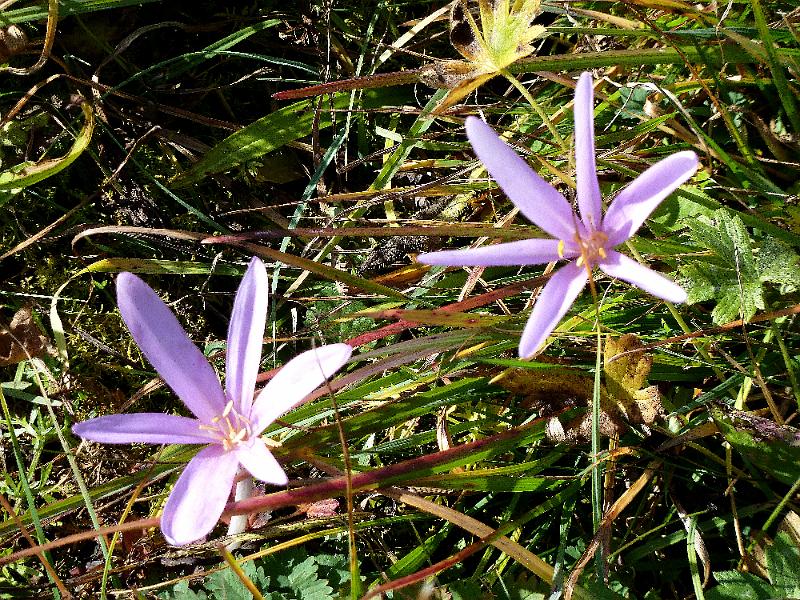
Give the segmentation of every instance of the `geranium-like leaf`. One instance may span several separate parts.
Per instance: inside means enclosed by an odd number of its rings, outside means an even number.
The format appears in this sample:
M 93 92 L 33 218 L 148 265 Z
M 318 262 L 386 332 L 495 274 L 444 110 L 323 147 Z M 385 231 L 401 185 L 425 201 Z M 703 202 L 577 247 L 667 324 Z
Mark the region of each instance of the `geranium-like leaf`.
M 777 241 L 763 244 L 768 254 L 757 259 L 747 231 L 741 219 L 722 208 L 714 213 L 713 218 L 699 217 L 688 222 L 691 235 L 699 246 L 709 251 L 709 257 L 695 259 L 691 264 L 681 268 L 680 272 L 686 283 L 689 304 L 712 300 L 717 302 L 711 316 L 715 323 L 725 323 L 739 318 L 747 320 L 757 311 L 765 308 L 764 283 L 786 283 L 791 275 L 791 267 L 774 264 L 777 257 L 791 265 L 792 261 L 786 261 L 786 253 L 792 250 L 777 250 Z

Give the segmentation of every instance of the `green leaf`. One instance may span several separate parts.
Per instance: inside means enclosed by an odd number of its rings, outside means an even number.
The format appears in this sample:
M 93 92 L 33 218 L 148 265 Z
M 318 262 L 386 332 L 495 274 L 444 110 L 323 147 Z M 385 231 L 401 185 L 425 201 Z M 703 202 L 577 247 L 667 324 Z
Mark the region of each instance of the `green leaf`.
M 83 103 L 82 107 L 85 120 L 83 128 L 75 139 L 71 148 L 63 157 L 52 159 L 45 159 L 35 163 L 27 162 L 0 173 L 0 190 L 8 190 L 25 188 L 56 174 L 71 164 L 87 147 L 91 139 L 94 127 L 94 117 L 89 103 Z
M 209 593 L 209 597 L 215 600 L 252 600 L 253 596 L 241 580 L 232 569 L 228 568 L 210 575 L 204 582 L 204 586 Z M 239 563 L 242 570 L 251 580 L 256 579 L 257 569 L 255 565 L 251 562 Z
M 689 304 L 716 299 L 717 304 L 712 313 L 713 321 L 719 325 L 739 318 L 749 320 L 757 310 L 765 308 L 764 283 L 775 283 L 787 290 L 800 276 L 800 268 L 795 254 L 788 246 L 769 238 L 764 242 L 758 253 L 754 253 L 747 230 L 738 215 L 731 216 L 726 210 L 720 209 L 710 218 L 701 216 L 687 222 L 694 241 L 711 252 L 708 258 L 698 258 L 695 262 L 679 269 L 686 282 Z
M 773 238 L 767 238 L 760 248 L 756 258 L 757 269 L 762 282 L 768 282 L 778 285 L 780 293 L 784 294 L 797 290 L 800 283 L 800 256 L 788 245 Z
M 196 163 L 188 170 L 173 180 L 174 187 L 184 187 L 201 180 L 207 176 L 228 170 L 260 157 L 298 139 L 310 134 L 316 114 L 317 103 L 313 101 L 302 101 L 283 108 L 261 118 L 229 136 L 214 146 Z M 333 97 L 332 104 L 325 101 L 320 108 L 319 129 L 328 128 L 332 122 L 332 114 L 330 109 L 345 109 L 349 104 L 350 94 L 339 94 Z
M 788 598 L 800 598 L 800 572 L 797 571 L 800 564 L 800 550 L 792 541 L 791 537 L 785 532 L 779 532 L 772 545 L 767 548 L 766 553 L 767 564 L 769 577 L 776 591 L 775 597 Z
M 504 580 L 504 591 L 507 592 L 507 597 L 511 600 L 544 600 L 547 596 L 539 590 L 543 587 L 535 576 L 530 576 L 526 573 L 522 573 L 514 580 Z
M 756 576 L 749 573 L 741 573 L 734 571 L 724 571 L 713 574 L 720 585 L 705 592 L 706 600 L 772 600 L 776 598 L 774 590 L 768 583 Z
M 165 600 L 206 600 L 207 596 L 203 591 L 195 592 L 189 589 L 188 581 L 182 581 L 170 589 L 159 594 L 158 598 Z
M 288 582 L 288 586 L 294 593 L 297 600 L 333 600 L 333 590 L 324 580 L 320 579 L 318 572 L 319 565 L 315 561 L 314 557 L 310 557 L 293 567 L 287 578 Z
M 453 583 L 449 584 L 447 588 L 452 600 L 476 600 L 489 597 L 482 591 L 480 585 L 470 580 L 461 580 Z
M 347 557 L 343 555 L 330 555 L 308 556 L 305 550 L 301 548 L 286 551 L 276 555 L 269 555 L 259 562 L 261 570 L 260 575 L 251 578 L 262 592 L 267 590 L 273 593 L 272 600 L 333 600 L 336 596 L 334 588 L 339 589 L 349 578 Z
M 155 259 L 139 259 L 112 258 L 108 259 L 102 259 L 91 264 L 85 269 L 86 272 L 107 273 L 118 273 L 124 271 L 147 274 L 203 275 L 213 273 L 219 275 L 241 276 L 242 270 L 231 265 L 205 263 L 194 261 L 179 261 Z
M 265 29 L 270 28 L 281 23 L 280 19 L 269 19 L 246 27 L 207 46 L 203 49 L 202 54 L 197 54 L 185 57 L 179 66 L 173 67 L 169 73 L 169 77 L 173 79 L 189 71 L 206 60 L 215 56 L 219 53 L 234 47 L 254 34 Z
M 321 554 L 314 557 L 316 561 L 319 565 L 320 573 L 334 589 L 339 589 L 350 580 L 349 562 L 348 557 L 342 554 Z
M 63 19 L 68 16 L 88 13 L 111 9 L 118 9 L 130 6 L 141 8 L 141 5 L 158 1 L 156 0 L 59 0 L 59 18 Z M 47 3 L 36 3 L 32 5 L 11 10 L 3 10 L 0 14 L 0 24 L 4 25 L 16 23 L 45 20 L 48 15 Z

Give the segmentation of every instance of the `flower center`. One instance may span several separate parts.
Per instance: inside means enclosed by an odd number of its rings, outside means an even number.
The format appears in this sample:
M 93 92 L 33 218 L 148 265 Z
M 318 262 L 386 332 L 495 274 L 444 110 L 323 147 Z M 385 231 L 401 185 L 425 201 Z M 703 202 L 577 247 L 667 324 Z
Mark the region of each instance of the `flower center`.
M 577 265 L 580 266 L 586 265 L 589 270 L 601 260 L 607 257 L 606 249 L 608 242 L 608 235 L 601 231 L 592 231 L 588 237 L 582 237 L 579 232 L 576 232 L 573 238 L 575 244 L 580 252 L 580 255 L 577 260 Z M 561 258 L 564 258 L 565 240 L 560 240 L 558 248 L 558 253 Z
M 231 399 L 226 405 L 222 413 L 212 419 L 210 425 L 202 424 L 199 427 L 204 430 L 209 431 L 212 435 L 223 447 L 227 452 L 243 444 L 247 443 L 252 435 L 251 424 L 249 419 L 235 410 L 233 401 Z

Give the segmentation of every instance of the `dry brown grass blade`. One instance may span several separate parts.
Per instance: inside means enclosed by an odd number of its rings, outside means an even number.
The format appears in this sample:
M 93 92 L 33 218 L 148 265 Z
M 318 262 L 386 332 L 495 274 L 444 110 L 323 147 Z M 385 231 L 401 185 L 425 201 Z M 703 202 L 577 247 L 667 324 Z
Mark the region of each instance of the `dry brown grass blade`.
M 68 211 L 63 215 L 45 227 L 35 234 L 29 237 L 12 248 L 0 256 L 0 261 L 14 254 L 23 250 L 40 240 L 49 233 L 60 225 L 68 220 L 77 212 L 87 205 L 91 198 L 86 198 L 77 205 Z
M 564 588 L 565 600 L 570 600 L 576 588 L 577 581 L 587 564 L 591 561 L 604 538 L 608 529 L 616 518 L 644 488 L 656 472 L 662 461 L 658 459 L 649 463 L 642 474 L 614 503 L 606 512 L 599 525 L 598 530 L 569 576 Z
M 58 19 L 59 9 L 58 0 L 48 0 L 48 14 L 47 27 L 44 44 L 39 58 L 35 64 L 29 67 L 23 68 L 8 67 L 0 68 L 0 72 L 7 72 L 16 75 L 24 76 L 33 74 L 44 66 L 48 59 L 53 46 Z
M 130 226 L 102 226 L 99 227 L 87 229 L 74 236 L 72 243 L 73 249 L 77 242 L 84 238 L 100 234 L 124 234 L 161 236 L 198 242 L 210 236 L 204 233 L 179 230 Z

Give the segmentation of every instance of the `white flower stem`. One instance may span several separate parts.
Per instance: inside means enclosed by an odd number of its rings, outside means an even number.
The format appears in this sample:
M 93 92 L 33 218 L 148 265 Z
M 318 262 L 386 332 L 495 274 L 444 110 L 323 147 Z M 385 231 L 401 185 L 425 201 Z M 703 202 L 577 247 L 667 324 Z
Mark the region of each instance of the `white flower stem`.
M 238 501 L 245 499 L 251 496 L 253 488 L 253 478 L 249 475 L 236 484 L 234 499 Z M 248 522 L 248 514 L 242 515 L 235 515 L 231 517 L 227 533 L 229 537 L 246 531 Z M 242 541 L 232 541 L 226 545 L 226 550 L 232 552 L 240 547 Z

